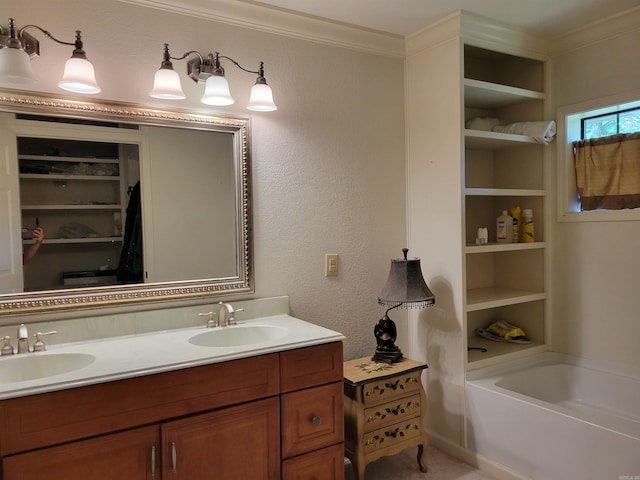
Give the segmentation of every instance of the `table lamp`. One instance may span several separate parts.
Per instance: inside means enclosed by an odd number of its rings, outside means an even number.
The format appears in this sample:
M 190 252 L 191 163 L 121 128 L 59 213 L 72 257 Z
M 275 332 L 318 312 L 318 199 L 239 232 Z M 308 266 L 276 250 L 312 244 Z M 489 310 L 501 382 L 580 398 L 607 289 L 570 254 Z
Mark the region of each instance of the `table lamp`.
M 408 257 L 408 249 L 403 247 L 404 258 L 398 258 L 392 259 L 388 278 L 378 299 L 378 303 L 383 306 L 389 306 L 384 315 L 375 325 L 374 334 L 377 344 L 376 351 L 371 360 L 378 362 L 391 364 L 400 360 L 403 356 L 402 352 L 395 344 L 397 335 L 395 323 L 388 316 L 389 311 L 395 308 L 423 308 L 435 304 L 435 296 L 430 290 L 423 278 L 420 265 L 420 258 Z

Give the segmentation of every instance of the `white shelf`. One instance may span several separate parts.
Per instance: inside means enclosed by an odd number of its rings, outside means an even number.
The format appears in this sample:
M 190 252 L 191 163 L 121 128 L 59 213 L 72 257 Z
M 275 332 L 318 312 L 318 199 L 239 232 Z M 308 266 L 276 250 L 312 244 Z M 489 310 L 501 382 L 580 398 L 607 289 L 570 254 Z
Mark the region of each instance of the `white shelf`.
M 540 144 L 534 138 L 530 136 L 515 134 L 480 130 L 464 129 L 465 143 L 465 148 L 481 150 L 493 150 L 535 144 Z
M 531 189 L 507 189 L 485 188 L 465 188 L 464 192 L 466 196 L 521 196 L 540 197 L 546 194 L 545 190 Z
M 465 78 L 464 85 L 465 107 L 480 108 L 499 108 L 519 103 L 530 100 L 545 100 L 545 93 L 539 92 L 477 80 Z
M 19 179 L 40 180 L 56 180 L 67 181 L 71 180 L 76 181 L 80 180 L 83 181 L 120 181 L 120 176 L 98 175 L 78 175 L 68 174 L 64 175 L 60 174 L 20 174 Z
M 95 243 L 119 243 L 123 241 L 123 237 L 117 236 L 119 237 L 99 237 L 77 238 L 70 239 L 64 238 L 52 238 L 43 240 L 43 244 L 72 244 Z M 32 244 L 35 242 L 32 240 L 26 240 L 22 242 L 25 244 Z
M 468 312 L 488 309 L 546 299 L 546 293 L 540 292 L 494 287 L 471 289 L 467 290 L 467 298 L 466 311 Z
M 506 244 L 490 243 L 485 245 L 467 244 L 465 248 L 465 253 L 470 254 L 477 254 L 497 252 L 516 251 L 526 250 L 543 249 L 546 247 L 545 242 L 533 242 L 527 243 L 522 242 L 518 243 L 510 243 Z
M 59 162 L 84 163 L 107 163 L 118 164 L 120 159 L 109 158 L 87 157 L 73 157 L 63 156 L 41 155 L 37 155 L 19 154 L 18 157 L 19 160 L 33 160 Z
M 532 342 L 528 344 L 518 344 L 493 341 L 474 335 L 467 338 L 467 343 L 468 347 L 476 347 L 488 349 L 485 353 L 479 350 L 468 350 L 467 355 L 468 360 L 467 367 L 467 371 L 500 363 L 547 350 L 543 342 Z
M 66 210 L 106 210 L 115 211 L 119 210 L 123 207 L 118 204 L 91 204 L 89 205 L 80 204 L 76 205 L 24 205 L 20 208 L 24 211 Z

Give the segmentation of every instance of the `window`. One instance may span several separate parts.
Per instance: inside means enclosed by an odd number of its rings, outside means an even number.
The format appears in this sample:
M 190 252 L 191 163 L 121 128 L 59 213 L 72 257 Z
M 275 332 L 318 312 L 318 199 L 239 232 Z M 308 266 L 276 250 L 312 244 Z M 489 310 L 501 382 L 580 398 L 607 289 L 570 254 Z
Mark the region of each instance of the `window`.
M 587 117 L 581 119 L 581 139 L 589 139 L 620 134 L 640 132 L 640 108 L 633 108 L 612 113 L 608 113 Z
M 557 114 L 558 133 L 557 138 L 557 178 L 558 200 L 557 205 L 559 221 L 570 222 L 619 220 L 640 220 L 640 209 L 604 210 L 583 211 L 577 189 L 573 147 L 573 142 L 585 139 L 591 139 L 603 136 L 640 132 L 640 90 L 623 94 L 559 108 Z

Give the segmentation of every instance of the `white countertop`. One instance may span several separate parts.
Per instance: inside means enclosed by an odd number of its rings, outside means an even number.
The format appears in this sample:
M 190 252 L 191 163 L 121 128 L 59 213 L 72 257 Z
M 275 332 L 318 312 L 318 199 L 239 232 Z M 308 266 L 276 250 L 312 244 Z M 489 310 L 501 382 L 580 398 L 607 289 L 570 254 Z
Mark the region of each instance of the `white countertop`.
M 45 352 L 19 354 L 0 357 L 0 399 L 5 399 L 59 390 L 209 364 L 343 340 L 342 334 L 298 319 L 284 314 L 239 321 L 237 326 L 218 327 L 212 330 L 203 326 L 161 331 L 49 346 Z M 8 370 L 8 362 L 19 362 L 23 358 L 62 354 L 90 354 L 96 359 L 90 364 L 70 372 L 23 381 L 9 382 L 2 375 L 3 367 Z M 188 339 L 198 334 L 215 330 L 240 328 L 253 325 L 275 326 L 286 329 L 286 335 L 278 339 L 240 346 L 221 347 L 199 346 L 191 344 Z

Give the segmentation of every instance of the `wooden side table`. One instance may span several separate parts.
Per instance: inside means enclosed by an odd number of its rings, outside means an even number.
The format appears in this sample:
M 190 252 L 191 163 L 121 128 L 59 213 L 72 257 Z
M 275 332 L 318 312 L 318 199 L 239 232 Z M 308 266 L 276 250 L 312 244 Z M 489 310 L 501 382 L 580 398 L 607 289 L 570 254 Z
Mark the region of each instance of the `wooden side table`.
M 418 446 L 417 462 L 420 470 L 426 472 L 425 454 L 428 441 L 424 426 L 424 419 L 426 407 L 426 396 L 421 380 L 422 370 L 428 368 L 426 364 L 405 358 L 394 364 L 375 363 L 368 357 L 345 362 L 343 366 L 344 384 L 345 444 L 345 455 L 352 463 L 358 480 L 364 480 L 365 467 L 369 463 L 383 456 L 394 455 L 411 446 Z

